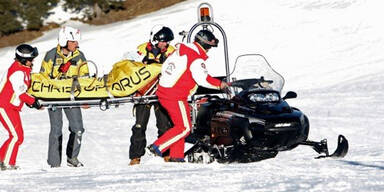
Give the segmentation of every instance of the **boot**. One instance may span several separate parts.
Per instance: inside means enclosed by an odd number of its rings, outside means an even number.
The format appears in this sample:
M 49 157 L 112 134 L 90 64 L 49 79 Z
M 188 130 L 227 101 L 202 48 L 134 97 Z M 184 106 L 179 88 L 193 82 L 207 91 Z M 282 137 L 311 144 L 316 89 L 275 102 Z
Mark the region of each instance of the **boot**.
M 2 163 L 1 169 L 2 171 L 9 170 L 16 170 L 20 169 L 19 166 L 13 165 L 6 166 L 3 164 Z
M 146 148 L 150 154 L 154 155 L 155 156 L 159 156 L 161 157 L 162 155 L 159 149 L 157 148 L 159 147 L 153 144 L 150 145 Z
M 78 157 L 76 157 L 69 159 L 68 157 L 67 161 L 67 165 L 71 167 L 81 167 L 85 166 L 76 158 Z
M 182 158 L 173 158 L 171 157 L 168 162 L 175 162 L 179 163 L 183 163 L 186 161 Z
M 142 159 L 139 158 L 135 158 L 131 159 L 131 160 L 129 164 L 129 165 L 133 166 L 131 165 L 136 165 L 140 164 L 140 160 Z
M 171 157 L 169 156 L 165 156 L 163 157 L 164 161 L 165 162 L 170 162 Z
M 5 170 L 6 167 L 5 167 L 3 162 L 0 162 L 0 170 Z

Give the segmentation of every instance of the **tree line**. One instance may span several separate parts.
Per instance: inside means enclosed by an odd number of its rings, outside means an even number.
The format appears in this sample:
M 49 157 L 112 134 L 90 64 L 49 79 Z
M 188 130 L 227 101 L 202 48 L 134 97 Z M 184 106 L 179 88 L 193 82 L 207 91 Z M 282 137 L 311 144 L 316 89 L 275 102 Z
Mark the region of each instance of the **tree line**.
M 107 13 L 112 10 L 121 10 L 125 9 L 124 4 L 124 0 L 0 0 L 0 37 L 21 31 L 26 30 L 38 30 L 42 28 L 44 19 L 53 13 L 49 11 L 58 5 L 59 1 L 63 1 L 63 8 L 68 11 L 77 12 L 83 11 L 86 15 L 88 20 L 97 17 L 101 14 Z

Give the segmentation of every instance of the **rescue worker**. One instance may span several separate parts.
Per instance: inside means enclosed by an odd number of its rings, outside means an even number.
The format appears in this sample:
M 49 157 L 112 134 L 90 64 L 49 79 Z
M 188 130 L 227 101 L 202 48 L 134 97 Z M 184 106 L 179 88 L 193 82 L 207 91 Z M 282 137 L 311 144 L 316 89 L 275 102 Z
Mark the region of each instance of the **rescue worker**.
M 135 165 L 140 163 L 141 156 L 145 155 L 146 139 L 146 133 L 145 135 L 150 114 L 151 107 L 153 106 L 156 118 L 156 125 L 158 129 L 158 136 L 162 135 L 165 131 L 169 129 L 171 126 L 170 120 L 166 111 L 159 103 L 152 103 L 148 104 L 134 104 L 134 114 L 136 118 L 135 124 L 132 128 L 132 135 L 130 139 L 131 143 L 129 151 L 130 165 Z M 144 43 L 138 46 L 138 52 L 140 60 L 145 64 L 160 63 L 161 65 L 174 50 L 174 47 L 169 44 L 174 38 L 173 32 L 170 28 L 163 26 L 159 27 L 161 28 L 151 30 L 149 42 Z M 150 83 L 142 89 L 137 92 L 137 96 L 152 95 L 156 92 L 158 83 L 158 79 L 155 79 L 155 81 Z M 167 157 L 164 158 L 167 160 Z
M 24 136 L 22 124 L 20 117 L 20 112 L 23 105 L 25 103 L 31 107 L 39 109 L 42 108 L 37 99 L 27 93 L 26 92 L 30 86 L 31 82 L 31 78 L 30 74 L 32 69 L 34 58 L 38 56 L 38 49 L 27 44 L 20 44 L 15 51 L 15 60 L 2 78 L 0 82 L 0 121 L 9 134 L 9 137 L 0 148 L 0 164 L 1 170 L 13 169 L 17 169 L 16 162 L 19 147 L 22 143 L 24 139 Z
M 82 66 L 79 71 L 78 67 L 86 61 L 84 54 L 79 49 L 79 42 L 81 38 L 80 30 L 67 26 L 60 29 L 58 37 L 58 45 L 54 48 L 47 52 L 42 63 L 40 73 L 52 79 L 62 79 L 71 78 L 75 75 L 81 76 L 89 76 L 89 71 L 87 65 Z M 63 115 L 63 110 L 68 120 L 70 135 L 67 144 L 66 152 L 67 160 L 67 165 L 73 167 L 80 167 L 84 165 L 78 160 L 81 145 L 82 135 L 84 131 L 81 109 L 78 107 L 72 107 L 68 108 L 64 108 L 48 109 L 50 124 L 49 142 L 48 151 L 48 157 L 47 162 L 52 167 L 61 167 L 62 151 L 62 137 Z
M 156 93 L 159 99 L 160 104 L 166 109 L 173 123 L 173 127 L 166 132 L 151 145 L 148 148 L 150 152 L 156 155 L 162 155 L 166 150 L 170 149 L 170 162 L 184 162 L 184 149 L 185 139 L 189 134 L 191 130 L 191 125 L 190 108 L 187 99 L 196 89 L 198 85 L 214 89 L 224 89 L 228 87 L 227 83 L 212 77 L 208 74 L 204 61 L 209 57 L 205 54 L 210 50 L 211 47 L 217 47 L 218 41 L 213 34 L 213 33 L 207 30 L 200 30 L 195 36 L 193 44 L 180 44 L 176 45 L 176 50 L 165 62 L 162 67 L 159 87 Z

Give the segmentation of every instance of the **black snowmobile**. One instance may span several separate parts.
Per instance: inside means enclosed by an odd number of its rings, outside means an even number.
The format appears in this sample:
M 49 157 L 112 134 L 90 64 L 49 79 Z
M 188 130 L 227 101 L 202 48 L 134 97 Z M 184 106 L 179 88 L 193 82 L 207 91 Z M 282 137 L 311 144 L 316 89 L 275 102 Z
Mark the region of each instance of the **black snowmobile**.
M 231 162 L 240 162 L 242 163 L 253 162 L 275 157 L 281 151 L 290 150 L 300 145 L 309 145 L 317 152 L 322 155 L 317 158 L 328 157 L 344 157 L 348 151 L 348 140 L 343 136 L 339 134 L 337 150 L 333 153 L 329 154 L 326 139 L 318 142 L 308 140 L 308 136 L 310 127 L 307 116 L 297 108 L 289 106 L 286 100 L 296 98 L 297 94 L 291 91 L 287 92 L 283 98 L 280 94 L 284 84 L 284 78 L 273 69 L 262 55 L 255 54 L 253 55 L 242 55 L 237 58 L 234 71 L 231 76 L 237 79 L 232 82 L 232 94 L 220 93 L 215 93 L 211 91 L 200 88 L 194 98 L 192 104 L 193 108 L 197 113 L 194 119 L 194 128 L 193 132 L 185 141 L 195 144 L 185 154 L 189 162 L 200 163 L 209 163 L 214 161 L 230 163 Z
M 226 81 L 231 83 L 231 88 L 227 93 L 213 91 L 199 87 L 196 94 L 191 98 L 193 130 L 191 134 L 186 138 L 186 142 L 191 143 L 192 147 L 185 152 L 188 162 L 199 163 L 209 163 L 215 161 L 226 163 L 237 162 L 245 163 L 258 161 L 275 157 L 281 151 L 290 150 L 300 145 L 307 145 L 312 147 L 317 153 L 322 154 L 316 158 L 333 157 L 344 157 L 348 151 L 348 141 L 343 135 L 339 135 L 337 149 L 331 154 L 329 153 L 326 138 L 318 142 L 308 140 L 309 128 L 309 121 L 306 115 L 298 109 L 289 105 L 286 100 L 298 97 L 295 92 L 289 91 L 281 98 L 281 92 L 284 85 L 284 78 L 272 68 L 264 57 L 258 54 L 253 54 L 238 56 L 231 74 L 229 62 L 227 40 L 225 32 L 220 25 L 213 21 L 213 10 L 211 4 L 203 3 L 198 6 L 198 22 L 187 32 L 179 33 L 187 38 L 187 42 L 191 42 L 191 37 L 196 28 L 200 26 L 204 29 L 218 29 L 222 36 L 225 61 Z

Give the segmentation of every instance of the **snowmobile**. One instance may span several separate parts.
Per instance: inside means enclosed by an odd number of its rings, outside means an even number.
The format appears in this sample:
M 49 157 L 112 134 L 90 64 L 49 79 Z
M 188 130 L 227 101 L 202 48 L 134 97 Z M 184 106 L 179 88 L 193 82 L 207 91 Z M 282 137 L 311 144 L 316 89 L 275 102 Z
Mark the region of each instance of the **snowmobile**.
M 291 150 L 300 145 L 309 145 L 322 156 L 316 158 L 331 157 L 344 157 L 348 151 L 348 141 L 343 135 L 339 135 L 337 148 L 334 153 L 330 154 L 328 150 L 326 138 L 319 142 L 308 140 L 308 136 L 310 128 L 308 117 L 301 111 L 297 108 L 290 106 L 286 100 L 296 98 L 297 94 L 291 91 L 287 92 L 284 97 L 280 95 L 285 82 L 283 77 L 273 69 L 262 55 L 257 54 L 241 55 L 237 58 L 234 72 L 230 74 L 236 79 L 231 84 L 232 88 L 229 98 L 227 93 L 214 92 L 200 88 L 195 95 L 192 104 L 193 108 L 196 112 L 193 132 L 185 141 L 195 144 L 185 154 L 189 162 L 198 163 L 209 163 L 215 161 L 226 163 L 237 162 L 245 163 L 258 161 L 274 157 L 281 151 Z
M 191 35 L 196 28 L 201 26 L 205 29 L 216 28 L 221 32 L 223 38 L 226 75 L 224 79 L 231 84 L 231 89 L 226 92 L 217 92 L 200 87 L 191 99 L 193 128 L 191 134 L 186 138 L 186 142 L 190 143 L 194 146 L 185 152 L 188 162 L 197 163 L 209 163 L 215 161 L 225 163 L 238 162 L 242 163 L 253 162 L 275 157 L 281 151 L 291 150 L 300 145 L 307 145 L 312 147 L 317 153 L 322 154 L 316 158 L 332 157 L 341 158 L 348 154 L 348 141 L 343 135 L 339 135 L 337 149 L 331 154 L 329 153 L 326 138 L 318 142 L 308 140 L 310 126 L 308 118 L 302 111 L 289 105 L 286 100 L 296 98 L 297 94 L 291 90 L 281 97 L 285 79 L 271 67 L 263 55 L 257 54 L 242 55 L 238 57 L 231 73 L 228 58 L 228 51 L 226 34 L 220 25 L 213 21 L 212 6 L 207 3 L 203 3 L 198 6 L 198 22 L 187 32 L 179 33 L 184 36 L 188 35 L 187 42 L 191 42 Z

